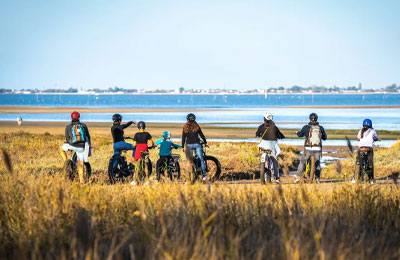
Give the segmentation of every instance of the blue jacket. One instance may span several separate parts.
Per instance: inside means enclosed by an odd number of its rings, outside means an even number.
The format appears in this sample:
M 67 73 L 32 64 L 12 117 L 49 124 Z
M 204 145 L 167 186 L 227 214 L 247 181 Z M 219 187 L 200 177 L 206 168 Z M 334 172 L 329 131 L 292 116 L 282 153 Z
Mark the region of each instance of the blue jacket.
M 172 154 L 171 151 L 172 147 L 175 148 L 179 148 L 183 146 L 176 144 L 175 144 L 168 140 L 164 140 L 163 137 L 155 142 L 155 145 L 159 145 L 160 143 L 160 150 L 159 155 L 162 156 L 169 156 Z

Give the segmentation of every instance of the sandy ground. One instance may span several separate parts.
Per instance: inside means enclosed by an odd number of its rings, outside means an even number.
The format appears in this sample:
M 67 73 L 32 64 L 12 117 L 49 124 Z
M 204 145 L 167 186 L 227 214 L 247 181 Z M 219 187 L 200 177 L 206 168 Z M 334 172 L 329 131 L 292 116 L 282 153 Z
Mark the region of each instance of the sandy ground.
M 0 121 L 0 133 L 6 133 L 22 131 L 38 134 L 42 134 L 46 132 L 56 135 L 64 135 L 65 127 L 69 122 L 23 122 L 22 126 L 18 126 L 17 121 Z M 217 127 L 204 124 L 200 124 L 204 133 L 207 138 L 247 139 L 250 138 L 255 138 L 256 129 L 250 128 L 235 128 Z M 147 131 L 151 133 L 154 137 L 161 137 L 162 133 L 166 130 L 170 131 L 175 138 L 181 136 L 183 124 L 181 123 L 147 123 Z M 111 136 L 110 129 L 112 124 L 107 122 L 88 122 L 87 124 L 91 135 L 107 136 Z M 328 130 L 327 132 L 329 139 L 344 139 L 346 135 L 349 136 L 355 136 L 358 131 L 346 131 L 340 134 L 335 134 L 333 130 Z M 287 138 L 298 138 L 295 134 L 296 130 L 292 129 L 280 129 Z M 380 134 L 380 139 L 398 139 L 400 136 L 400 132 L 393 134 Z M 139 130 L 133 125 L 125 130 L 125 134 L 128 136 L 132 136 Z

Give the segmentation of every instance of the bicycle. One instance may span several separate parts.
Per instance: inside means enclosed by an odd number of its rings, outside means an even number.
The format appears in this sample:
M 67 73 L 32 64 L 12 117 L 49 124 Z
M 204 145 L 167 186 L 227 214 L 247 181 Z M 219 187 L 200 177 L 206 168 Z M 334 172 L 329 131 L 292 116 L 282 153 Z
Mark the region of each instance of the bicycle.
M 134 174 L 135 170 L 135 166 L 131 163 L 126 162 L 126 157 L 121 155 L 122 154 L 115 154 L 110 158 L 108 166 L 108 172 L 109 180 L 111 184 L 115 184 L 117 182 L 125 182 L 126 179 L 133 179 Z M 126 150 L 122 150 L 121 152 L 128 151 Z
M 304 183 L 304 182 L 308 183 L 312 183 L 317 181 L 315 173 L 316 169 L 315 164 L 315 155 L 311 155 L 308 159 L 306 164 L 306 168 L 304 172 L 304 177 L 302 178 L 297 178 L 294 183 Z
M 168 177 L 171 181 L 176 180 L 180 180 L 181 172 L 180 164 L 179 163 L 180 155 L 176 154 L 172 154 L 171 156 L 172 158 L 165 157 L 161 157 L 157 162 L 156 165 L 157 175 L 157 179 L 158 181 L 162 181 L 162 179 L 161 175 L 165 176 L 165 172 L 167 172 Z
M 137 181 L 142 183 L 145 181 L 146 177 L 149 178 L 152 172 L 152 163 L 150 159 L 149 152 L 150 151 L 142 151 L 141 153 L 141 157 L 138 161 Z M 151 149 L 155 147 L 153 146 L 154 147 L 150 147 L 147 149 Z
M 261 184 L 266 184 L 266 183 L 270 184 L 272 183 L 272 179 L 274 175 L 274 170 L 272 158 L 272 151 L 269 149 L 260 148 L 261 157 L 260 170 L 260 176 Z
M 64 164 L 64 171 L 68 179 L 72 181 L 76 178 L 78 174 L 77 171 L 78 173 L 77 167 L 78 169 L 77 162 L 77 155 L 75 151 L 70 151 L 72 150 L 68 151 L 71 155 L 71 159 L 67 159 Z M 88 181 L 91 175 L 91 166 L 89 162 L 84 162 L 84 178 L 85 182 Z
M 315 170 L 316 172 L 315 161 L 315 156 L 313 155 L 311 155 L 307 161 L 306 168 L 305 172 L 304 173 L 305 178 L 308 183 L 312 183 L 316 181 Z
M 360 147 L 358 150 L 356 159 L 355 170 L 354 177 L 355 175 L 355 182 L 358 183 L 361 181 L 364 181 L 364 175 L 367 174 L 369 181 L 373 181 L 373 172 L 374 170 L 372 165 L 373 165 L 369 160 L 369 155 L 372 151 L 370 148 L 366 147 Z
M 210 182 L 214 182 L 214 181 L 218 180 L 221 173 L 221 167 L 220 163 L 216 157 L 207 155 L 206 153 L 206 149 L 204 148 L 208 148 L 210 147 L 202 142 L 200 143 L 203 147 L 203 156 L 206 169 L 206 172 Z M 200 160 L 195 152 L 195 149 L 191 149 L 192 154 L 193 156 L 192 171 L 189 172 L 189 177 L 191 184 L 195 183 L 197 179 L 201 179 L 202 173 L 201 164 L 201 160 Z

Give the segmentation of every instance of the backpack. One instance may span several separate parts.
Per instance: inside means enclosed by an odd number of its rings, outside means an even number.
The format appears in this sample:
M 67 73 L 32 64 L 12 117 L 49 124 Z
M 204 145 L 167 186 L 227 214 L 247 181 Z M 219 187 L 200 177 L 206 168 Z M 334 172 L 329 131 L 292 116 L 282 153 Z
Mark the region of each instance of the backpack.
M 310 126 L 309 136 L 308 141 L 309 139 L 309 144 L 312 146 L 320 146 L 321 144 L 322 133 L 321 132 L 320 126 L 316 125 L 317 126 Z
M 73 124 L 71 130 L 72 138 L 71 142 L 72 144 L 81 143 L 85 142 L 87 138 L 86 136 L 87 136 L 85 129 L 82 124 Z

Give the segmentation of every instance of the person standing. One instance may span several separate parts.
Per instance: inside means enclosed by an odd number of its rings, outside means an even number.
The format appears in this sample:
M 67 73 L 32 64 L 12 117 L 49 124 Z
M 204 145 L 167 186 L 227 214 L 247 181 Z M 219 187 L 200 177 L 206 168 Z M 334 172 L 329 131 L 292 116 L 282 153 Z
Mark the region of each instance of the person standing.
M 203 148 L 200 142 L 200 137 L 205 145 L 207 143 L 206 138 L 203 133 L 200 127 L 196 121 L 196 117 L 192 112 L 186 116 L 187 121 L 183 128 L 182 137 L 182 143 L 183 151 L 187 150 L 187 154 L 189 154 L 190 150 L 195 150 L 198 157 L 200 159 L 203 179 L 204 182 L 207 178 L 205 163 L 203 155 Z M 186 143 L 186 148 L 185 146 Z
M 267 149 L 272 151 L 272 157 L 274 176 L 276 183 L 280 183 L 279 168 L 277 157 L 281 151 L 277 142 L 278 139 L 286 138 L 275 124 L 273 120 L 273 115 L 270 113 L 264 113 L 264 123 L 259 126 L 256 132 L 256 137 L 261 137 L 261 142 L 259 143 L 258 148 Z
M 327 140 L 327 135 L 323 127 L 319 124 L 318 119 L 318 115 L 315 113 L 311 113 L 309 116 L 309 123 L 302 128 L 301 130 L 297 132 L 297 137 L 305 137 L 304 152 L 297 170 L 297 175 L 304 179 L 304 168 L 309 158 L 313 155 L 315 156 L 315 169 L 316 183 L 320 183 L 321 168 L 320 164 L 320 160 L 322 152 L 322 140 Z M 295 183 L 301 179 L 297 178 Z
M 80 113 L 74 110 L 71 114 L 71 123 L 65 127 L 65 134 L 66 142 L 60 147 L 59 151 L 65 163 L 67 156 L 66 151 L 75 151 L 78 161 L 78 173 L 81 184 L 85 182 L 84 175 L 84 163 L 88 163 L 88 159 L 91 155 L 91 145 L 90 136 L 88 128 L 84 123 L 80 122 Z
M 371 184 L 375 184 L 374 173 L 374 166 L 373 162 L 374 154 L 373 155 L 374 142 L 378 140 L 378 136 L 377 132 L 373 129 L 372 124 L 372 120 L 368 119 L 364 119 L 366 120 L 363 120 L 363 127 L 358 133 L 357 138 L 359 141 L 359 148 L 357 152 L 356 164 L 360 165 L 362 164 L 361 160 L 362 160 L 360 153 L 361 150 L 367 150 L 368 164 L 368 169 L 366 170 L 369 180 Z M 355 183 L 355 175 L 351 183 Z M 355 172 L 355 174 L 360 174 L 360 172 Z

